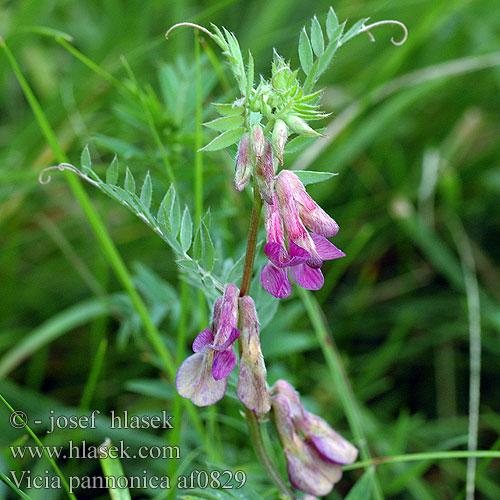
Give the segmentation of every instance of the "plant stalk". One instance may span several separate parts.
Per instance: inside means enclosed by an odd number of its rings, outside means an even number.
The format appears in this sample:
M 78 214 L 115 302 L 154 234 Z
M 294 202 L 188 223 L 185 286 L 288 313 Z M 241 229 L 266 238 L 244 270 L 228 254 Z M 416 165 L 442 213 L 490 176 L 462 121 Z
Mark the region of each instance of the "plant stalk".
M 259 225 L 262 206 L 262 201 L 256 181 L 254 179 L 254 198 L 249 230 L 249 234 L 244 265 L 242 280 L 240 290 L 240 297 L 242 297 L 249 294 L 253 271 L 256 250 L 258 229 Z
M 249 431 L 250 439 L 259 460 L 267 472 L 272 481 L 279 491 L 282 498 L 287 498 L 293 500 L 297 498 L 281 476 L 268 453 L 263 440 L 259 419 L 255 413 L 245 408 L 245 413 Z M 258 230 L 260 221 L 260 216 L 262 208 L 262 201 L 256 181 L 254 179 L 254 198 L 252 212 L 250 222 L 249 234 L 245 258 L 244 268 L 240 290 L 240 298 L 249 294 L 253 271 L 256 250 Z M 240 358 L 241 356 L 241 344 L 240 346 Z

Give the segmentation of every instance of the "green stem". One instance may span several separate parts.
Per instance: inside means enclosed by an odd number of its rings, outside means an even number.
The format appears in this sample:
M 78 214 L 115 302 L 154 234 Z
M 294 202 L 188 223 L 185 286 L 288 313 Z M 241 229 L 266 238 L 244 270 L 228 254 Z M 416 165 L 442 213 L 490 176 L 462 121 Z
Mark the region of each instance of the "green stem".
M 500 458 L 500 451 L 481 450 L 475 451 L 458 450 L 456 451 L 430 452 L 426 452 L 393 456 L 383 457 L 377 457 L 357 462 L 351 465 L 342 466 L 344 470 L 352 470 L 362 468 L 366 468 L 375 465 L 379 465 L 392 463 L 418 461 L 451 459 L 458 458 Z
M 298 290 L 316 334 L 318 340 L 326 360 L 334 382 L 334 386 L 337 390 L 339 395 L 355 441 L 360 450 L 360 455 L 364 461 L 370 462 L 371 456 L 362 424 L 357 402 L 353 394 L 340 357 L 333 339 L 328 330 L 323 313 L 317 301 L 310 292 L 299 287 Z M 375 498 L 378 500 L 384 499 L 381 486 L 375 474 L 373 476 L 373 483 Z
M 249 293 L 252 277 L 257 241 L 257 237 L 261 211 L 262 207 L 262 200 L 256 183 L 254 180 L 254 199 L 252 212 L 251 216 L 249 234 L 247 246 L 242 279 L 240 290 L 240 297 L 250 294 Z
M 249 430 L 250 440 L 260 461 L 283 498 L 295 500 L 295 495 L 283 479 L 274 464 L 265 446 L 262 435 L 259 419 L 255 413 L 245 408 L 245 413 Z M 254 180 L 254 199 L 250 223 L 249 233 L 240 293 L 241 297 L 249 294 L 253 271 L 256 249 L 258 231 L 262 206 L 262 201 L 257 184 Z M 240 346 L 240 357 L 241 355 L 241 344 Z
M 296 496 L 283 479 L 272 461 L 263 442 L 262 433 L 259 420 L 255 413 L 245 408 L 245 410 L 251 442 L 260 461 L 267 471 L 271 479 L 279 491 L 282 497 L 288 499 L 295 500 Z

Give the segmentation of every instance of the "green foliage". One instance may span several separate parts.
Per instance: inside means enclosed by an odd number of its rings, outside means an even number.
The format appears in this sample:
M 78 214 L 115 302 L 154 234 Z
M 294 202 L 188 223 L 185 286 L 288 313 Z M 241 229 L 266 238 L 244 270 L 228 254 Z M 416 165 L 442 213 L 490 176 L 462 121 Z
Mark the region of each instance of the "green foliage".
M 192 339 L 205 325 L 214 298 L 212 277 L 205 287 L 194 254 L 194 241 L 201 228 L 193 209 L 196 92 L 192 34 L 186 30 L 165 42 L 157 35 L 179 20 L 191 18 L 206 27 L 212 21 L 237 33 L 240 49 L 230 48 L 225 31 L 220 31 L 242 75 L 234 93 L 231 66 L 221 65 L 208 37 L 201 44 L 203 123 L 225 116 L 258 120 L 265 126 L 269 116 L 260 99 L 275 87 L 301 86 L 304 102 L 293 101 L 294 110 L 308 122 L 319 107 L 333 118 L 318 123 L 327 138 L 290 137 L 285 153 L 285 166 L 300 171 L 339 172 L 334 180 L 309 185 L 310 194 L 341 226 L 334 243 L 348 255 L 323 267 L 327 285 L 313 296 L 321 303 L 328 330 L 340 353 L 372 455 L 383 456 L 466 448 L 468 428 L 469 323 L 462 266 L 450 220 L 460 219 L 472 244 L 480 290 L 483 346 L 479 444 L 480 449 L 498 449 L 498 321 L 499 133 L 498 62 L 500 4 L 494 0 L 372 3 L 335 2 L 336 17 L 328 2 L 215 2 L 206 10 L 191 1 L 153 2 L 58 2 L 20 0 L 3 5 L 0 32 L 18 60 L 67 156 L 78 169 L 110 197 L 98 196 L 92 186 L 87 191 L 120 252 L 164 344 L 182 360 L 190 352 Z M 66 429 L 47 436 L 45 425 L 33 429 L 45 444 L 63 444 L 73 437 L 98 445 L 107 437 L 133 445 L 174 444 L 175 435 L 148 430 L 110 429 L 110 409 L 140 415 L 175 411 L 175 391 L 147 337 L 140 317 L 110 269 L 74 197 L 57 175 L 48 187 L 37 184 L 38 173 L 46 166 L 56 164 L 35 122 L 1 47 L 0 222 L 2 226 L 0 342 L 0 393 L 32 419 L 46 419 L 51 409 L 61 415 L 76 415 L 103 338 L 109 343 L 89 407 L 103 412 L 96 429 L 77 435 Z M 266 261 L 259 246 L 252 292 L 261 313 L 261 337 L 270 383 L 284 377 L 297 387 L 308 409 L 322 416 L 347 438 L 353 438 L 319 340 L 297 294 L 278 304 L 259 292 L 258 275 Z M 227 396 L 214 408 L 197 412 L 205 423 L 200 434 L 189 411 L 179 413 L 181 461 L 125 460 L 121 463 L 127 476 L 150 472 L 208 470 L 210 461 L 248 473 L 247 486 L 263 499 L 275 499 L 277 493 L 254 458 L 237 401 Z M 231 186 L 233 160 L 223 151 L 203 155 L 203 210 L 211 209 L 204 221 L 214 248 L 214 266 L 209 275 L 222 283 L 240 283 L 250 204 L 245 193 L 237 196 Z M 386 500 L 464 498 L 466 460 L 451 457 L 376 465 Z M 6 409 L 0 415 L 3 481 L 7 470 L 28 470 L 41 474 L 50 465 L 44 460 L 13 460 L 8 447 L 14 442 L 34 443 L 10 425 Z M 365 35 L 345 40 L 358 17 L 367 16 L 405 21 L 411 33 L 406 45 L 396 48 L 389 43 L 394 27 L 378 28 L 376 45 Z M 498 466 L 489 458 L 478 458 L 476 498 L 500 499 Z M 329 498 L 342 499 L 369 486 L 369 475 L 347 470 Z M 58 460 L 64 476 L 102 474 L 97 460 Z M 266 442 L 283 473 L 285 465 L 272 426 L 264 422 Z M 303 25 L 313 57 L 307 76 L 297 50 Z M 66 498 L 63 492 L 31 489 L 28 496 L 34 500 Z M 167 163 L 176 177 L 160 224 L 158 209 L 171 184 Z M 132 193 L 124 189 L 126 161 L 136 186 Z M 203 492 L 169 491 L 170 500 L 185 495 L 203 497 Z M 137 77 L 135 83 L 119 61 L 123 53 Z M 2 485 L 0 496 L 15 498 L 22 493 Z M 169 235 L 166 241 L 144 227 L 144 223 Z M 159 492 L 148 490 L 131 494 L 154 499 Z M 202 144 L 208 144 L 216 133 L 207 128 Z M 275 98 L 282 112 L 290 95 Z M 198 286 L 211 298 L 198 303 Z M 324 92 L 317 92 L 313 82 L 320 75 Z M 257 97 L 249 108 L 241 95 Z M 324 44 L 323 55 L 317 27 L 316 13 Z M 42 218 L 48 219 L 57 232 L 49 231 Z M 126 201 L 127 211 L 118 205 L 116 196 Z M 93 165 L 84 149 L 89 143 Z
M 296 170 L 294 172 L 303 184 L 306 185 L 322 182 L 330 179 L 337 174 L 329 172 L 318 172 L 307 170 Z
M 289 63 L 275 51 L 272 64 L 272 74 L 270 80 L 265 80 L 262 76 L 256 88 L 254 88 L 254 60 L 250 51 L 248 57 L 248 65 L 245 67 L 240 47 L 235 35 L 224 28 L 220 30 L 215 24 L 211 25 L 215 33 L 211 38 L 219 45 L 227 59 L 232 72 L 238 84 L 241 95 L 231 104 L 213 104 L 222 117 L 203 124 L 209 128 L 223 132 L 201 149 L 207 151 L 216 151 L 230 146 L 238 141 L 246 130 L 254 125 L 258 125 L 265 118 L 267 129 L 271 129 L 276 119 L 284 120 L 297 135 L 306 137 L 320 135 L 306 125 L 299 127 L 292 126 L 294 116 L 306 121 L 326 118 L 330 114 L 320 111 L 319 102 L 322 91 L 313 91 L 314 85 L 328 67 L 337 49 L 361 32 L 367 19 L 363 19 L 354 24 L 347 33 L 342 34 L 346 23 L 339 25 L 337 17 L 331 6 L 327 18 L 327 41 L 326 45 L 322 28 L 316 16 L 312 19 L 309 35 L 305 27 L 300 32 L 298 48 L 300 64 L 307 77 L 302 87 L 297 77 L 298 71 L 292 71 Z
M 351 489 L 348 494 L 345 498 L 345 500 L 371 500 L 372 496 L 372 483 L 373 469 L 370 469 L 363 474 L 363 475 L 355 484 Z
M 136 182 L 133 174 L 129 167 L 126 168 L 123 187 L 119 185 L 119 178 L 120 172 L 118 160 L 114 159 L 106 171 L 106 181 L 102 180 L 92 167 L 88 146 L 81 155 L 82 161 L 80 169 L 71 165 L 62 164 L 58 168 L 76 173 L 83 179 L 99 189 L 104 193 L 127 208 L 144 222 L 170 246 L 176 255 L 176 261 L 181 269 L 189 275 L 190 282 L 205 288 L 209 296 L 213 296 L 213 288 L 219 291 L 223 290 L 223 285 L 211 272 L 214 267 L 215 261 L 214 246 L 207 227 L 208 215 L 201 220 L 196 230 L 193 243 L 193 224 L 191 215 L 186 205 L 181 215 L 181 205 L 175 188 L 172 184 L 163 198 L 155 215 L 151 211 L 153 193 L 151 176 L 148 171 L 140 189 L 140 195 L 136 195 Z M 192 257 L 188 253 L 192 246 Z
M 112 486 L 113 481 L 117 482 L 119 478 L 124 477 L 124 472 L 119 458 L 110 453 L 110 449 L 114 445 L 107 439 L 100 447 L 101 452 L 100 461 L 103 472 L 105 478 L 109 478 Z M 110 486 L 109 490 L 110 496 L 112 500 L 131 500 L 131 495 L 129 489 L 117 485 L 116 487 Z

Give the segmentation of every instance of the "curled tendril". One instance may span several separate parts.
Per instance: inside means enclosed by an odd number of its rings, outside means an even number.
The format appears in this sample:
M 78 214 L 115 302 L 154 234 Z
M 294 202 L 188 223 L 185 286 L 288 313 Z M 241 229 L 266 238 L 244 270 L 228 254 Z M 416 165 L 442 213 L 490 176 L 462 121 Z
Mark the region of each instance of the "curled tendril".
M 45 185 L 51 182 L 51 176 L 47 175 L 46 179 L 43 178 L 46 173 L 51 170 L 70 171 L 78 175 L 78 176 L 95 185 L 98 185 L 94 181 L 86 176 L 75 167 L 73 165 L 66 163 L 61 163 L 60 165 L 47 167 L 40 172 L 38 180 L 40 184 Z
M 186 26 L 195 28 L 200 30 L 209 36 L 213 39 L 215 38 L 215 35 L 207 29 L 201 26 L 194 23 L 187 22 L 184 22 L 176 24 L 169 28 L 165 35 L 165 38 L 168 39 L 170 33 L 175 29 L 179 27 Z
M 277 88 L 274 82 L 275 77 L 281 72 L 287 70 L 292 70 L 287 66 L 285 66 L 281 68 L 272 76 L 271 80 L 271 84 L 274 90 L 283 94 L 284 90 Z
M 374 37 L 370 31 L 373 28 L 383 25 L 390 24 L 399 26 L 403 31 L 403 37 L 398 41 L 395 40 L 394 37 L 391 37 L 391 41 L 394 45 L 399 46 L 403 45 L 406 41 L 408 37 L 408 30 L 405 24 L 399 21 L 395 20 L 382 20 L 384 21 L 379 21 L 371 24 L 367 26 L 363 26 L 358 33 L 366 32 L 369 36 L 372 42 L 376 41 Z

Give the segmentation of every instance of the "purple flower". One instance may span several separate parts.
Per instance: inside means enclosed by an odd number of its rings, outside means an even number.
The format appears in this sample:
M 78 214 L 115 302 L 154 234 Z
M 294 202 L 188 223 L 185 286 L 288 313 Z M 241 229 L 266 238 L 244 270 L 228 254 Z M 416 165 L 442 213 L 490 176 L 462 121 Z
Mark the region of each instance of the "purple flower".
M 244 134 L 241 139 L 238 146 L 238 151 L 236 159 L 235 176 L 234 180 L 235 186 L 238 191 L 242 191 L 247 186 L 252 175 L 256 160 L 252 150 L 249 146 L 249 138 L 248 134 Z
M 192 346 L 195 354 L 187 358 L 178 369 L 175 383 L 177 391 L 181 396 L 191 400 L 196 406 L 208 406 L 217 402 L 223 397 L 227 386 L 227 378 L 236 365 L 237 359 L 232 347 L 235 341 L 239 337 L 240 333 L 237 327 L 238 321 L 238 300 L 239 290 L 234 284 L 227 284 L 223 297 L 218 298 L 214 306 L 211 329 L 204 329 L 195 339 Z
M 265 221 L 267 240 L 264 250 L 269 262 L 264 268 L 260 276 L 261 285 L 276 298 L 284 298 L 290 296 L 291 288 L 288 275 L 301 287 L 311 290 L 318 290 L 324 285 L 324 278 L 320 269 L 324 260 L 332 260 L 346 255 L 325 238 L 333 236 L 338 232 L 338 224 L 318 206 L 307 193 L 303 185 L 295 174 L 287 170 L 282 170 L 276 180 L 276 193 L 273 193 L 272 204 L 266 203 L 265 210 Z M 307 231 L 306 226 L 312 231 Z
M 256 178 L 260 193 L 262 198 L 266 203 L 271 204 L 273 203 L 275 165 L 273 157 L 271 142 L 266 138 L 264 142 L 263 154 L 259 157 L 258 156 L 255 170 Z
M 312 495 L 323 496 L 328 494 L 332 489 L 334 484 L 340 480 L 342 473 L 342 465 L 353 463 L 356 459 L 358 453 L 355 447 L 338 434 L 321 418 L 308 412 L 301 404 L 297 394 L 291 385 L 283 380 L 279 380 L 269 392 L 273 395 L 271 399 L 277 428 L 287 461 L 287 470 L 291 484 L 296 488 Z
M 266 385 L 266 369 L 261 350 L 259 335 L 259 326 L 254 301 L 250 296 L 245 296 L 239 299 L 240 309 L 240 320 L 241 330 L 240 341 L 241 354 L 237 387 L 237 395 L 241 402 L 250 410 L 259 415 L 270 412 L 270 400 Z

